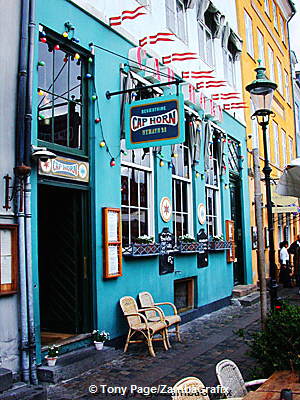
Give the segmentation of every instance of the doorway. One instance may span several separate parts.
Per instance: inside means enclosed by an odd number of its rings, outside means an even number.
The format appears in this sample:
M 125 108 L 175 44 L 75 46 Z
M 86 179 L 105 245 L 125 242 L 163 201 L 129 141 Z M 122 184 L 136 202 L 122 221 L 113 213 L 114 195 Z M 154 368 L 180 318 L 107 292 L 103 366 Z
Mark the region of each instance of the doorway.
M 40 319 L 42 344 L 56 343 L 71 336 L 91 331 L 92 307 L 90 284 L 91 271 L 89 265 L 89 244 L 88 230 L 89 222 L 88 192 L 83 190 L 40 184 L 38 192 L 38 242 L 40 310 Z
M 231 218 L 234 222 L 234 230 L 235 252 L 235 260 L 233 264 L 234 281 L 234 285 L 244 284 L 244 274 L 243 251 L 242 216 L 241 191 L 241 182 L 239 177 L 230 177 L 230 187 L 231 209 Z

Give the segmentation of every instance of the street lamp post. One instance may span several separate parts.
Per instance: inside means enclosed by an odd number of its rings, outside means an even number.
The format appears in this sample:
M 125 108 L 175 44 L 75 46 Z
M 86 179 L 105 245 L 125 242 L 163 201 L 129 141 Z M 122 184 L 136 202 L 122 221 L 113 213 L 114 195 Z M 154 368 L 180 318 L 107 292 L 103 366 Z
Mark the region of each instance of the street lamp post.
M 272 310 L 275 307 L 277 296 L 276 266 L 275 259 L 274 236 L 274 230 L 272 210 L 271 189 L 271 175 L 272 169 L 269 162 L 269 159 L 267 143 L 267 128 L 269 124 L 270 118 L 274 114 L 271 110 L 271 106 L 274 92 L 278 85 L 267 78 L 265 74 L 266 68 L 260 65 L 261 61 L 259 59 L 259 65 L 255 70 L 257 74 L 255 80 L 250 84 L 246 86 L 246 90 L 250 93 L 251 98 L 255 111 L 252 117 L 257 119 L 258 124 L 262 127 L 264 151 L 264 165 L 263 172 L 265 176 L 266 196 L 266 202 L 268 222 L 269 246 L 270 289 L 271 305 Z

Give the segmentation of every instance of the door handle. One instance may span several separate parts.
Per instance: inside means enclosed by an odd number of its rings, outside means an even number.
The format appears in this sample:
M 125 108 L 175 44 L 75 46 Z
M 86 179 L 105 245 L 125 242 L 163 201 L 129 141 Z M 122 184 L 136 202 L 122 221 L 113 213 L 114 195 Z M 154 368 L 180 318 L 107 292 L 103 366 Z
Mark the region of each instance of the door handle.
M 88 257 L 84 256 L 84 261 L 83 259 L 84 263 L 84 279 L 87 279 L 87 258 Z

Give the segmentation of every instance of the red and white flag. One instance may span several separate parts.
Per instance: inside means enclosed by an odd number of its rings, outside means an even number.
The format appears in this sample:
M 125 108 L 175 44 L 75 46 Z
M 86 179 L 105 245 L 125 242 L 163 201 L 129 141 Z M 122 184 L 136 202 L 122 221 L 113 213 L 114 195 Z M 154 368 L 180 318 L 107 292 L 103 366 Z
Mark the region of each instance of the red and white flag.
M 185 79 L 205 79 L 205 78 L 209 79 L 213 79 L 215 77 L 212 75 L 214 72 L 214 70 L 209 70 L 207 71 L 183 71 L 182 74 L 182 78 Z
M 171 63 L 175 61 L 184 61 L 189 60 L 198 59 L 198 57 L 197 53 L 194 53 L 188 52 L 186 53 L 174 53 L 168 56 L 162 57 L 162 60 L 163 64 L 167 64 Z
M 155 35 L 146 36 L 143 38 L 139 40 L 139 46 L 142 47 L 148 44 L 149 45 L 155 44 L 160 41 L 173 41 L 175 40 L 171 37 L 176 35 L 173 33 L 166 33 L 160 32 Z
M 236 92 L 232 92 L 230 93 L 224 93 L 212 94 L 212 99 L 218 101 L 218 100 L 225 101 L 235 99 L 240 99 L 240 93 Z
M 144 15 L 147 13 L 145 7 L 143 6 L 139 6 L 135 10 L 129 11 L 131 10 L 126 10 L 122 11 L 121 15 L 119 16 L 109 18 L 109 20 L 110 26 L 114 26 L 121 25 L 124 20 L 128 19 L 132 20 L 138 17 L 139 16 Z
M 224 104 L 223 108 L 228 111 L 234 109 L 244 109 L 249 107 L 246 104 L 246 102 L 237 102 L 239 103 L 234 103 Z
M 227 86 L 227 81 L 222 81 L 224 80 L 219 81 L 215 80 L 217 81 L 202 81 L 197 83 L 196 86 L 197 89 L 211 88 L 215 88 L 220 87 Z

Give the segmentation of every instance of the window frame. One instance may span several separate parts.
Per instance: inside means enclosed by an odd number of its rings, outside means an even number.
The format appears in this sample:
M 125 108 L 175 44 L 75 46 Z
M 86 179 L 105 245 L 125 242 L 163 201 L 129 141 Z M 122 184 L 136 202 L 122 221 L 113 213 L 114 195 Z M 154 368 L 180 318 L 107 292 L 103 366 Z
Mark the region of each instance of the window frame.
M 293 159 L 293 155 L 294 157 L 293 152 L 294 148 L 293 139 L 292 137 L 288 136 L 289 142 L 289 155 L 290 163 Z
M 178 152 L 177 151 L 178 147 L 181 147 L 187 151 L 188 157 L 188 166 L 187 164 L 188 172 L 188 178 L 180 175 L 177 175 L 172 172 L 172 207 L 173 229 L 173 233 L 175 238 L 175 242 L 177 242 L 178 238 L 184 234 L 183 229 L 183 225 L 182 223 L 181 234 L 177 236 L 176 221 L 175 216 L 179 214 L 182 216 L 185 215 L 187 216 L 187 233 L 193 236 L 194 235 L 193 216 L 193 198 L 192 175 L 192 161 L 189 146 L 185 142 L 178 144 L 174 145 L 174 153 Z M 181 210 L 179 211 L 176 210 L 176 197 L 174 197 L 174 193 L 176 196 L 176 182 L 180 181 L 181 191 Z M 187 210 L 185 213 L 183 210 L 183 194 L 182 185 L 186 184 L 187 206 Z M 183 167 L 185 166 L 184 161 L 184 152 L 183 155 Z
M 81 120 L 81 137 L 82 147 L 81 149 L 75 148 L 44 140 L 39 138 L 39 127 L 37 130 L 37 142 L 39 146 L 47 147 L 52 150 L 69 154 L 81 156 L 84 158 L 88 158 L 89 150 L 88 141 L 89 135 L 89 124 L 88 124 L 90 109 L 88 100 L 89 86 L 89 80 L 81 79 L 82 83 Z M 62 39 L 58 34 L 46 27 L 42 27 L 47 35 L 47 46 L 49 41 L 54 44 L 59 43 L 63 43 L 60 45 L 64 51 L 66 48 L 66 53 L 76 53 L 80 54 L 82 70 L 82 78 L 89 70 L 87 59 L 91 55 L 82 48 L 69 41 Z M 67 129 L 69 129 L 69 121 L 67 124 Z M 46 89 L 42 88 L 40 89 L 44 90 Z
M 277 5 L 274 0 L 272 0 L 272 4 L 273 18 L 273 22 L 274 28 L 275 28 L 278 33 L 279 31 L 278 17 L 277 10 Z
M 268 44 L 268 54 L 269 72 L 269 76 L 270 80 L 275 81 L 275 69 L 274 62 L 275 64 L 274 55 L 274 51 L 272 47 Z M 271 59 L 272 57 L 272 61 Z
M 286 101 L 290 106 L 291 102 L 291 98 L 290 83 L 289 74 L 285 69 L 284 72 L 284 79 L 285 93 L 285 97 Z
M 277 64 L 277 68 L 278 84 L 278 88 L 277 88 L 279 93 L 283 96 L 283 78 L 282 69 L 282 65 L 279 59 L 277 58 L 276 57 Z
M 1 262 L 1 235 L 0 238 L 0 297 L 5 295 L 9 295 L 14 294 L 18 292 L 18 224 L 0 224 L 0 232 L 3 230 L 7 230 L 11 232 L 11 283 L 1 284 L 1 275 L 2 271 Z
M 211 160 L 209 167 L 214 169 L 214 162 L 216 165 L 216 180 L 217 184 L 215 185 L 205 182 L 205 190 L 206 212 L 206 221 L 207 233 L 208 237 L 218 235 L 222 235 L 222 218 L 221 195 L 221 188 L 220 171 L 220 167 L 218 163 L 218 159 L 214 157 L 214 147 L 217 141 L 213 140 L 212 143 L 207 144 L 210 146 L 209 155 L 209 160 Z M 212 190 L 214 194 L 214 203 L 215 209 L 213 214 L 209 214 L 208 209 L 208 190 Z M 215 219 L 216 224 L 209 225 L 209 218 Z M 212 226 L 213 233 L 210 234 L 209 227 Z
M 283 161 L 283 167 L 286 167 L 287 163 L 287 150 L 286 141 L 287 137 L 286 132 L 284 129 L 281 129 L 281 143 L 282 147 Z
M 254 50 L 253 31 L 253 21 L 251 17 L 245 9 L 244 12 L 244 16 L 246 35 L 246 49 L 248 54 L 254 59 Z
M 282 15 L 280 14 L 279 15 L 280 32 L 281 40 L 285 45 L 286 43 L 286 36 L 285 31 L 286 33 L 285 26 L 285 21 Z
M 144 171 L 147 175 L 147 207 L 140 207 L 140 191 L 138 194 L 138 205 L 133 207 L 130 203 L 130 180 L 128 176 L 128 205 L 124 205 L 121 197 L 121 223 L 123 223 L 122 212 L 124 207 L 130 211 L 131 209 L 146 210 L 148 211 L 147 226 L 148 224 L 148 231 L 146 235 L 155 237 L 154 222 L 154 176 L 153 172 L 154 168 L 152 148 L 149 148 L 149 157 L 150 165 L 149 167 L 145 166 L 122 159 L 124 153 L 121 153 L 121 179 L 122 177 L 122 167 L 127 168 L 133 172 L 131 173 L 135 173 L 135 171 Z M 134 243 L 131 232 L 131 225 L 129 220 L 128 236 L 129 244 Z M 126 150 L 128 154 L 136 150 Z M 140 237 L 140 219 L 138 228 Z M 143 149 L 135 149 L 139 151 Z M 123 239 L 122 244 L 124 248 Z M 130 213 L 127 214 L 130 215 Z
M 279 146 L 279 127 L 277 123 L 273 120 L 273 132 L 274 154 L 274 162 L 275 166 L 280 167 L 280 163 Z
M 165 0 L 166 23 L 166 27 L 173 33 L 177 36 L 176 37 L 183 41 L 185 43 L 187 43 L 188 38 L 187 31 L 187 26 L 186 13 L 184 3 L 182 0 Z M 177 6 L 178 2 L 182 8 L 183 12 L 183 25 L 184 23 L 183 29 L 184 33 L 184 37 L 180 37 L 180 32 L 178 18 Z M 168 6 L 168 1 L 172 1 L 173 5 L 173 9 L 171 11 L 174 17 L 174 23 L 175 29 L 170 25 L 173 25 L 169 23 L 169 19 L 170 13 L 167 11 L 171 9 Z

